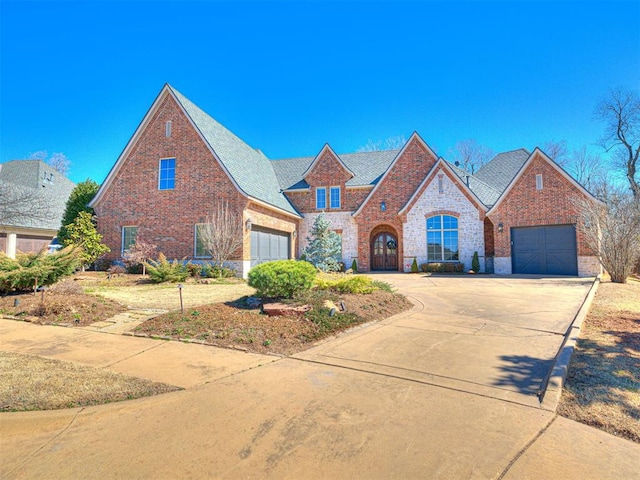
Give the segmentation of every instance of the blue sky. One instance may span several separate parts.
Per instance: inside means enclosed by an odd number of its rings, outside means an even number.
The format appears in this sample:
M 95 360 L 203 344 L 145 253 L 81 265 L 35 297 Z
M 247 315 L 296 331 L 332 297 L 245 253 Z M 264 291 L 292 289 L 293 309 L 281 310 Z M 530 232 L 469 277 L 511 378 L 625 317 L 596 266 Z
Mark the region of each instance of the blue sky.
M 524 147 L 530 150 L 550 140 L 566 140 L 572 149 L 587 145 L 593 151 L 604 126 L 592 117 L 595 105 L 613 86 L 640 86 L 640 1 L 580 2 L 576 1 L 354 2 L 139 1 L 79 2 L 1 0 L 0 162 L 22 158 L 35 151 L 62 152 L 72 161 L 69 177 L 76 182 L 89 177 L 101 183 L 166 81 L 253 147 L 274 158 L 316 155 L 327 142 L 339 153 L 352 152 L 367 143 L 417 131 L 445 159 L 456 142 L 470 138 L 498 152 Z

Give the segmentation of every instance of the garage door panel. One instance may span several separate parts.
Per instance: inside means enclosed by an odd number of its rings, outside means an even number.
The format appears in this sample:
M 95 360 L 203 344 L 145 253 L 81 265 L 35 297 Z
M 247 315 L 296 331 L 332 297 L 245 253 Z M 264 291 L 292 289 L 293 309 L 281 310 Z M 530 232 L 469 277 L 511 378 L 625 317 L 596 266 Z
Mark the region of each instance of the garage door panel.
M 516 227 L 512 229 L 512 273 L 535 274 L 568 275 L 577 275 L 577 253 L 575 227 L 571 225 L 553 225 L 555 226 Z
M 270 261 L 289 258 L 289 234 L 285 232 L 270 231 L 254 228 L 251 232 L 251 266 Z

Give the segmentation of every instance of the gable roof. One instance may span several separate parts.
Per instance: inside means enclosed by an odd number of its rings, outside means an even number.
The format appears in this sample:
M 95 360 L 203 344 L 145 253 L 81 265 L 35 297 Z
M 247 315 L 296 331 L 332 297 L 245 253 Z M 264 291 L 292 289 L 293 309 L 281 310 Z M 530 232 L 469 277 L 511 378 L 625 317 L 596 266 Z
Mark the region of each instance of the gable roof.
M 44 197 L 49 208 L 46 218 L 34 218 L 22 219 L 12 224 L 10 226 L 57 231 L 61 226 L 62 218 L 66 209 L 66 203 L 75 186 L 73 182 L 44 162 L 39 160 L 15 160 L 0 164 L 0 189 L 8 191 L 12 188 L 31 189 Z
M 602 203 L 601 201 L 596 198 L 588 191 L 584 187 L 553 160 L 540 149 L 536 147 L 523 164 L 504 190 L 499 198 L 487 213 L 488 216 L 493 213 L 498 207 L 501 202 L 506 198 L 513 187 L 522 176 L 535 157 L 538 155 L 558 172 L 562 176 L 571 183 L 582 193 L 589 198 L 597 202 Z
M 484 210 L 487 210 L 486 205 L 471 188 L 466 182 L 454 169 L 461 170 L 448 162 L 442 158 L 439 158 L 436 162 L 408 201 L 400 210 L 397 214 L 402 215 L 407 210 L 412 207 L 416 200 L 424 191 L 433 179 L 438 171 L 444 170 L 448 170 L 453 177 L 457 179 L 462 189 L 467 191 L 475 200 L 475 203 Z
M 307 176 L 313 169 L 321 157 L 325 152 L 329 152 L 338 162 L 345 171 L 347 173 L 353 177 L 354 173 L 347 167 L 341 159 L 340 156 L 335 153 L 327 142 L 312 162 L 303 174 L 303 178 L 306 178 Z
M 353 187 L 374 186 L 397 155 L 400 150 L 385 150 L 381 151 L 362 152 L 338 155 L 341 162 L 353 173 L 353 177 L 346 182 L 346 186 Z M 308 189 L 309 185 L 304 179 L 304 174 L 317 157 L 301 157 L 270 161 L 282 190 Z
M 480 180 L 475 176 L 470 174 L 464 170 L 447 161 L 445 163 L 450 167 L 451 171 L 457 175 L 468 188 L 478 199 L 483 204 L 487 207 L 491 207 L 498 199 L 500 197 L 501 191 L 494 187 Z
M 298 217 L 300 216 L 282 192 L 270 161 L 262 152 L 251 147 L 234 134 L 211 117 L 167 83 L 163 88 L 113 167 L 100 189 L 89 205 L 94 205 L 99 199 L 108 186 L 140 134 L 145 128 L 159 105 L 166 95 L 170 95 L 174 99 L 190 121 L 240 192 L 249 197 Z
M 352 215 L 355 217 L 362 211 L 364 207 L 373 196 L 385 178 L 393 168 L 398 160 L 412 142 L 417 141 L 437 162 L 438 157 L 428 144 L 419 136 L 417 132 L 413 132 L 411 136 L 400 151 L 397 154 L 380 177 L 376 180 L 374 188 L 372 189 L 356 211 Z

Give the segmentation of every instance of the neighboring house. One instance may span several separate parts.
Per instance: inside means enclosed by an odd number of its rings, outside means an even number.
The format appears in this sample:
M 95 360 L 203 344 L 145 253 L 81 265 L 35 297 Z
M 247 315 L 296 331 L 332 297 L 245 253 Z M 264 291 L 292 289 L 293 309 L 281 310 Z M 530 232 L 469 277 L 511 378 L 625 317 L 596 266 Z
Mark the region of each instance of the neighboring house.
M 5 209 L 0 214 L 0 250 L 13 259 L 17 252 L 30 253 L 38 252 L 49 246 L 59 230 L 68 199 L 75 184 L 46 163 L 39 160 L 15 160 L 0 164 L 0 208 Z M 23 203 L 19 208 L 13 208 L 14 198 L 20 198 Z M 24 198 L 31 199 L 30 205 L 24 205 Z M 10 214 L 13 209 L 21 213 Z
M 250 147 L 170 86 L 165 85 L 90 204 L 96 211 L 99 229 L 112 251 L 109 258 L 116 260 L 141 234 L 170 258 L 207 260 L 198 238 L 198 228 L 217 201 L 226 201 L 245 224 L 244 243 L 232 264 L 244 277 L 252 266 L 268 260 L 299 257 L 316 217 L 323 211 L 342 240 L 342 259 L 348 267 L 355 258 L 359 271 L 380 270 L 409 271 L 414 258 L 420 263 L 461 261 L 470 269 L 472 256 L 477 250 L 483 270 L 504 274 L 519 273 L 590 275 L 600 272 L 599 261 L 588 249 L 576 228 L 577 214 L 572 198 L 594 198 L 541 150 L 516 150 L 499 154 L 473 176 L 437 156 L 416 132 L 412 135 L 401 150 L 338 154 L 326 144 L 316 156 L 272 161 L 259 150 Z

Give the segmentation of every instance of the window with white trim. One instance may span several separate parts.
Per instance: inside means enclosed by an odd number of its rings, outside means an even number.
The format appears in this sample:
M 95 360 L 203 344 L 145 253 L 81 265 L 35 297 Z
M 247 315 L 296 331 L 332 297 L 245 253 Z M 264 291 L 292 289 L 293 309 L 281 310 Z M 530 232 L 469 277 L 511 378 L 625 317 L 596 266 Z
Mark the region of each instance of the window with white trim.
M 316 209 L 325 209 L 326 207 L 326 188 L 324 187 L 317 187 L 316 190 Z
M 135 244 L 137 235 L 138 227 L 136 226 L 122 226 L 122 233 L 121 254 L 123 255 Z
M 341 204 L 340 199 L 340 187 L 330 187 L 330 208 L 332 209 L 336 209 L 340 208 Z
M 167 190 L 174 189 L 175 185 L 175 178 L 176 158 L 167 158 L 165 159 L 161 159 L 159 165 L 159 181 L 158 186 L 159 190 Z
M 542 174 L 536 174 L 536 189 L 538 190 L 542 190 L 543 188 L 543 178 Z
M 455 261 L 459 261 L 458 236 L 458 218 L 448 215 L 438 215 L 427 218 L 427 260 L 430 262 Z

